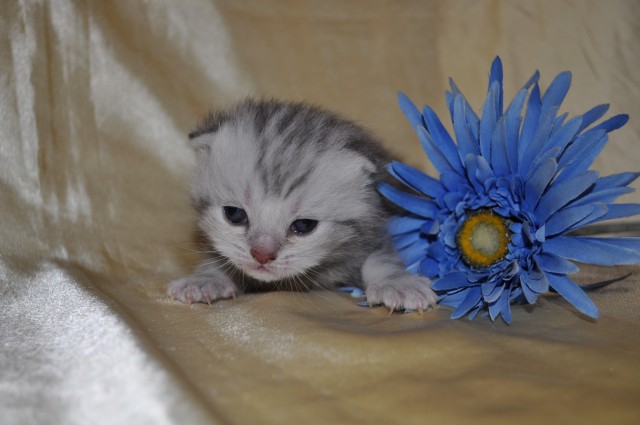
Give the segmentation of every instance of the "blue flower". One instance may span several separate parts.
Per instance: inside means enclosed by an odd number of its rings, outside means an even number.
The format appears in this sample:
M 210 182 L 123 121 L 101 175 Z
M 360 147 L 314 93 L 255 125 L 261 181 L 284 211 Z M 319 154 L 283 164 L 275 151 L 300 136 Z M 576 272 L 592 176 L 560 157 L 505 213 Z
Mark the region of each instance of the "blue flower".
M 432 109 L 426 105 L 421 113 L 403 93 L 398 94 L 400 107 L 416 131 L 425 151 L 440 175 L 439 180 L 397 161 L 389 165 L 390 174 L 413 191 L 409 194 L 383 183 L 378 189 L 387 198 L 404 209 L 406 213 L 391 220 L 389 227 L 395 244 L 410 271 L 424 275 L 434 280 L 433 288 L 440 294 L 440 303 L 455 308 L 451 318 L 472 317 L 485 310 L 493 321 L 500 315 L 507 324 L 511 321 L 511 302 L 535 303 L 538 297 L 553 289 L 586 315 L 596 319 L 599 311 L 585 293 L 568 275 L 579 271 L 575 262 L 603 265 L 640 263 L 640 238 L 604 238 L 568 236 L 570 232 L 592 223 L 640 214 L 640 204 L 612 204 L 618 197 L 634 190 L 628 187 L 640 174 L 627 172 L 601 177 L 589 168 L 608 140 L 608 133 L 627 123 L 628 115 L 619 115 L 594 125 L 608 110 L 608 105 L 600 105 L 579 116 L 568 119 L 568 114 L 557 114 L 569 88 L 572 75 L 568 72 L 559 73 L 543 95 L 538 85 L 539 73 L 535 73 L 507 108 L 503 110 L 502 64 L 500 58 L 495 58 L 490 73 L 488 94 L 479 118 L 453 82 L 446 96 L 457 144 Z

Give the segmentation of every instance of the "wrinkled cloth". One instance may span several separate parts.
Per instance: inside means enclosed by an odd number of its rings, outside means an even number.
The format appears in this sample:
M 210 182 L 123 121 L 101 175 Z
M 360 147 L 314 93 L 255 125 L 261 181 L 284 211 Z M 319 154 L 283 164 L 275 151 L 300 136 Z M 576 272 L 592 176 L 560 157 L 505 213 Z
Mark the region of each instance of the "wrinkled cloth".
M 573 87 L 563 109 L 576 115 L 599 103 L 612 103 L 609 114 L 630 113 L 631 122 L 616 133 L 594 165 L 603 175 L 639 168 L 640 104 L 639 5 L 637 1 L 391 1 L 358 2 L 277 0 L 112 2 L 59 0 L 5 2 L 0 9 L 0 419 L 3 424 L 338 423 L 589 423 L 640 423 L 640 267 L 582 267 L 575 280 L 588 284 L 632 273 L 627 279 L 590 294 L 602 316 L 596 321 L 585 318 L 560 297 L 548 295 L 533 306 L 514 306 L 512 326 L 482 318 L 452 321 L 449 308 L 418 314 L 388 314 L 383 308 L 360 308 L 348 294 L 327 291 L 262 293 L 190 308 L 166 297 L 167 282 L 190 271 L 199 258 L 192 236 L 194 219 L 185 190 L 193 160 L 185 135 L 209 108 L 223 108 L 249 95 L 309 101 L 334 110 L 371 128 L 402 161 L 434 172 L 394 100 L 398 89 L 447 117 L 443 93 L 450 75 L 478 109 L 486 91 L 488 65 L 498 53 L 504 62 L 506 98 L 510 98 L 536 68 L 541 70 L 543 87 L 561 70 L 573 71 Z M 639 194 L 630 194 L 622 202 L 640 202 Z

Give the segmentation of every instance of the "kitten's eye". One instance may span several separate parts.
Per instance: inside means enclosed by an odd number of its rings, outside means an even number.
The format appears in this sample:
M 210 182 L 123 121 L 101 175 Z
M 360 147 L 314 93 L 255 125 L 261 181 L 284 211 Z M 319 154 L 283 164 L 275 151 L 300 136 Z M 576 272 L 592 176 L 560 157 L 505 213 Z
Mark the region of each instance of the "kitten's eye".
M 294 233 L 302 235 L 307 234 L 314 230 L 318 223 L 318 220 L 306 219 L 298 219 L 291 224 L 291 229 Z
M 231 223 L 241 225 L 248 223 L 248 218 L 246 213 L 243 209 L 235 207 L 229 206 L 224 206 L 223 208 L 225 216 Z

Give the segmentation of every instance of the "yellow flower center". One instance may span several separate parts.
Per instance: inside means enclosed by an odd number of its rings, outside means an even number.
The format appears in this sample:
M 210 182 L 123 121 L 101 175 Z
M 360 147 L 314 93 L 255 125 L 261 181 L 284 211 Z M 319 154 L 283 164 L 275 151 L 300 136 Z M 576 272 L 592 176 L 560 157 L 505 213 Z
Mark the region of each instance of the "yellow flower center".
M 510 237 L 507 224 L 505 219 L 486 210 L 480 210 L 469 215 L 462 225 L 457 235 L 457 241 L 459 249 L 466 263 L 470 266 L 476 268 L 491 266 L 504 258 L 507 254 Z

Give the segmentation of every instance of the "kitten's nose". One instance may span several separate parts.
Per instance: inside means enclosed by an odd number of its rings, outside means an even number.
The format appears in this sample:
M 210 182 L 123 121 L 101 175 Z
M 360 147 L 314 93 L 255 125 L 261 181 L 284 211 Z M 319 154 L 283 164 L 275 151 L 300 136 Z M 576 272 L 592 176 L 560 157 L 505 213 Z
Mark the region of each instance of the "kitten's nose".
M 261 264 L 265 264 L 270 262 L 276 259 L 277 253 L 273 251 L 256 249 L 257 248 L 251 248 L 250 253 L 253 257 L 255 259 Z

